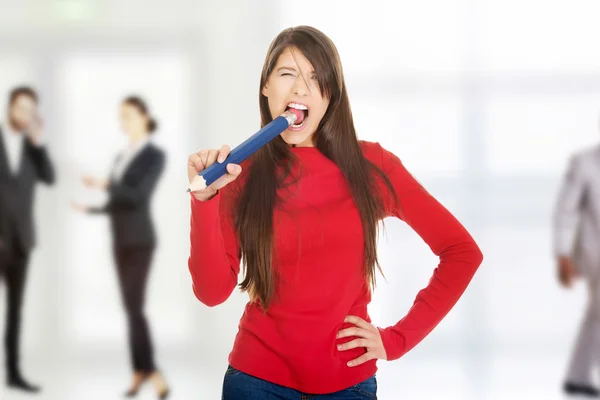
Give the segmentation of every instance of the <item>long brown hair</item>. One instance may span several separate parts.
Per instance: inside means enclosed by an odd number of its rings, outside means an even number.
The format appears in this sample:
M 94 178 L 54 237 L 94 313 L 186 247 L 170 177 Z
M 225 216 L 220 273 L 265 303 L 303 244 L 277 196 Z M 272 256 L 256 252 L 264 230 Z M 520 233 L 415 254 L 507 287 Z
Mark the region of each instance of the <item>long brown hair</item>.
M 271 44 L 262 71 L 259 92 L 259 102 L 262 127 L 273 120 L 267 100 L 262 91 L 280 56 L 288 48 L 296 48 L 313 64 L 321 94 L 329 99 L 329 106 L 318 127 L 314 137 L 316 147 L 339 167 L 347 182 L 362 221 L 364 237 L 364 268 L 365 282 L 374 287 L 376 279 L 375 266 L 381 271 L 378 261 L 376 248 L 379 221 L 386 215 L 373 173 L 379 176 L 393 193 L 393 188 L 386 175 L 363 156 L 356 134 L 339 55 L 333 42 L 319 30 L 308 26 L 300 26 L 282 31 Z M 235 226 L 239 240 L 242 259 L 245 269 L 245 278 L 239 286 L 266 310 L 274 297 L 276 277 L 272 266 L 274 257 L 273 224 L 273 213 L 278 202 L 277 189 L 282 187 L 285 177 L 289 174 L 294 157 L 285 141 L 279 136 L 254 154 L 245 175 L 244 184 L 238 196 L 235 212 Z

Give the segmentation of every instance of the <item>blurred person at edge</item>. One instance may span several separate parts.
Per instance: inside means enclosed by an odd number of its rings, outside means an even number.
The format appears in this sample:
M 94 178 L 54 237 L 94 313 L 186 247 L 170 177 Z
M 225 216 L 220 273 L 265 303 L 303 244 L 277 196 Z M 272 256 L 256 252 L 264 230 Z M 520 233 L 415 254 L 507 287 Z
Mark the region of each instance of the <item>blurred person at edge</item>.
M 136 396 L 144 382 L 152 381 L 160 400 L 168 397 L 169 389 L 165 380 L 155 366 L 151 336 L 144 309 L 146 287 L 153 253 L 156 246 L 156 236 L 150 213 L 151 197 L 164 168 L 165 160 L 165 153 L 152 143 L 150 138 L 157 128 L 157 122 L 153 119 L 145 102 L 139 96 L 129 96 L 120 104 L 120 115 L 122 130 L 128 137 L 129 144 L 116 158 L 110 178 L 102 179 L 87 176 L 83 177 L 84 186 L 108 191 L 109 197 L 107 204 L 102 207 L 73 204 L 75 209 L 93 214 L 106 214 L 110 217 L 113 237 L 113 247 L 123 304 L 127 315 L 130 352 L 133 371 L 132 384 L 125 394 L 128 398 Z
M 41 388 L 27 382 L 20 369 L 20 339 L 22 306 L 25 289 L 29 256 L 35 245 L 36 238 L 33 217 L 33 205 L 36 182 L 41 181 L 47 184 L 53 184 L 55 179 L 54 169 L 42 139 L 43 124 L 38 112 L 38 95 L 34 89 L 24 86 L 13 88 L 9 95 L 7 119 L 0 126 L 0 276 L 4 278 L 7 288 L 7 313 L 5 339 L 7 386 L 32 393 L 39 392 Z
M 599 366 L 600 344 L 598 340 L 600 336 L 600 144 L 590 148 L 584 149 L 572 155 L 556 202 L 553 219 L 553 249 L 557 262 L 558 281 L 565 287 L 570 288 L 576 278 L 581 277 L 588 285 L 588 296 L 587 309 L 576 339 L 563 388 L 567 394 L 600 397 L 600 389 L 593 384 L 592 369 Z

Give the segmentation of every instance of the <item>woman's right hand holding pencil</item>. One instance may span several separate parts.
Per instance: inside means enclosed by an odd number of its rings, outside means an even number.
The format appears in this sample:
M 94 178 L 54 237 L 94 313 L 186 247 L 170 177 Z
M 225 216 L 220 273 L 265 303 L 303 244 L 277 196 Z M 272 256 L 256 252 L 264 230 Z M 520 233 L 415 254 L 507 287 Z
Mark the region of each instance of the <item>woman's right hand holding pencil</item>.
M 223 145 L 219 150 L 213 149 L 203 149 L 195 153 L 190 154 L 188 161 L 188 176 L 190 185 L 198 174 L 211 165 L 216 162 L 223 163 L 231 151 L 229 146 Z M 226 167 L 227 173 L 204 189 L 191 192 L 198 200 L 203 201 L 209 200 L 217 194 L 218 190 L 235 180 L 239 176 L 242 171 L 241 165 L 236 164 L 228 164 Z

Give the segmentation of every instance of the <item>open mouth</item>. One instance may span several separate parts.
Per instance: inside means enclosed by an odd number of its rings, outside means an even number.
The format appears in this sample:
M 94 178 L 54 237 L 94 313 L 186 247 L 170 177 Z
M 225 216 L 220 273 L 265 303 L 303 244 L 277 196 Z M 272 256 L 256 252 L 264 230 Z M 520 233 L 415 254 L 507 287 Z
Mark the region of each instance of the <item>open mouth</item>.
M 286 111 L 290 111 L 294 113 L 297 117 L 296 123 L 289 127 L 294 130 L 298 130 L 302 129 L 305 125 L 308 118 L 309 111 L 307 106 L 302 104 L 296 103 L 289 103 L 286 108 Z

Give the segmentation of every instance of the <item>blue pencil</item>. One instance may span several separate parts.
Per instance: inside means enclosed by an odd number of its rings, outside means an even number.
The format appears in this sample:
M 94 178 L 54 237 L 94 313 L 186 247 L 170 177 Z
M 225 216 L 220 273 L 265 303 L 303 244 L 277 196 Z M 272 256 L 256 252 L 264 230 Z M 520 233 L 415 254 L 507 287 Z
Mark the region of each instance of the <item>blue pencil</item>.
M 233 149 L 223 163 L 216 162 L 198 174 L 192 181 L 187 191 L 195 191 L 202 190 L 209 186 L 227 173 L 226 168 L 228 163 L 239 164 L 249 157 L 284 131 L 297 120 L 297 116 L 292 112 L 287 111 L 276 118 L 238 146 Z

